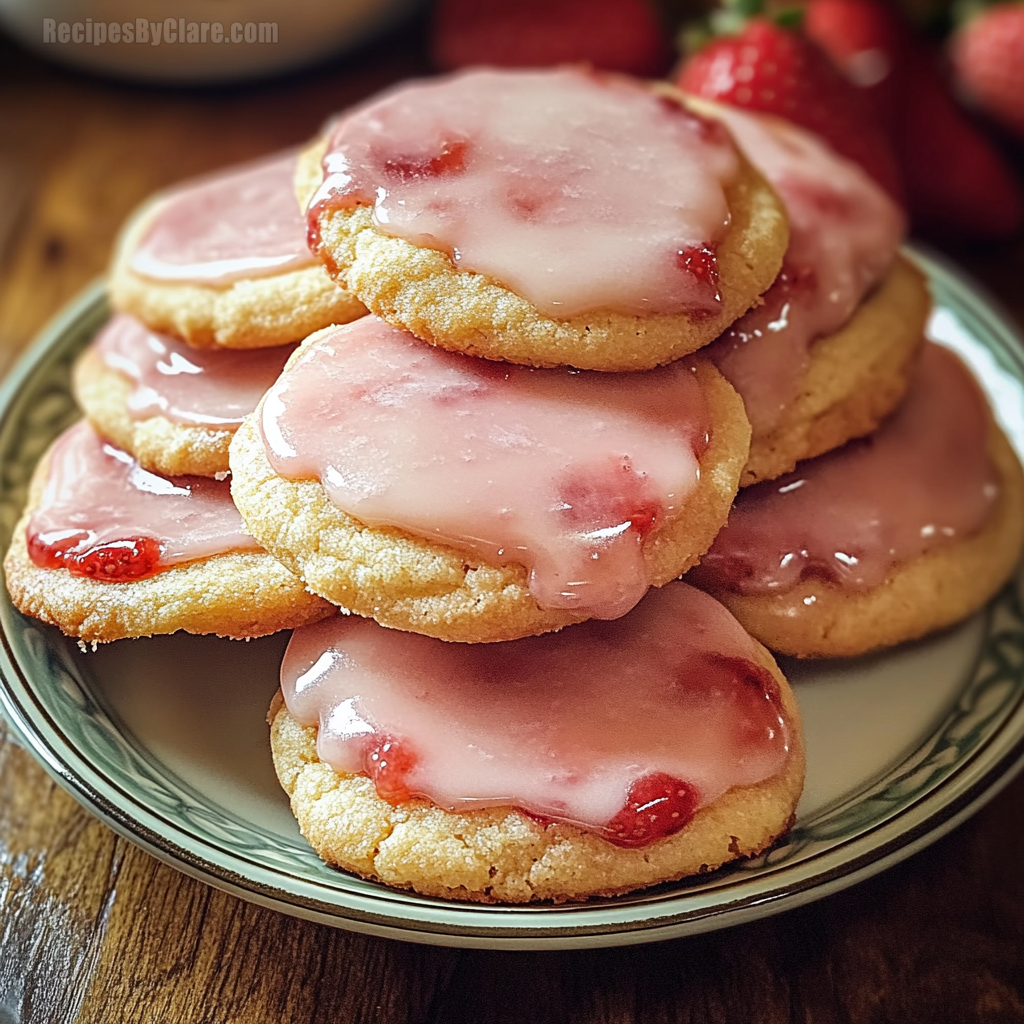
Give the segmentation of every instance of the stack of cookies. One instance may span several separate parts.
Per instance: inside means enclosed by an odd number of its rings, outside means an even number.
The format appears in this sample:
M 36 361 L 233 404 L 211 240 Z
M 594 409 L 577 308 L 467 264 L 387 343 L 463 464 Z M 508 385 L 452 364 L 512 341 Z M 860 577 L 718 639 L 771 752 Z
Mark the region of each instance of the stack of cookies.
M 78 366 L 75 393 L 99 435 L 80 425 L 46 459 L 5 566 L 18 606 L 88 640 L 183 628 L 237 636 L 295 627 L 270 715 L 274 761 L 304 835 L 330 864 L 425 894 L 492 902 L 584 899 L 676 879 L 762 850 L 789 826 L 803 782 L 803 750 L 795 698 L 765 646 L 799 656 L 843 656 L 921 635 L 978 608 L 1011 572 L 1022 542 L 1024 494 L 1019 467 L 971 379 L 952 356 L 922 343 L 929 298 L 918 271 L 899 255 L 902 213 L 860 170 L 791 125 L 690 100 L 665 87 L 567 68 L 541 72 L 478 72 L 402 87 L 340 117 L 307 150 L 186 188 L 143 209 L 126 231 L 112 274 L 116 315 Z M 115 476 L 162 508 L 159 528 L 114 493 Z M 272 585 L 233 575 L 237 559 L 264 559 Z M 213 623 L 227 592 L 253 623 Z M 112 470 L 99 503 L 82 499 L 104 459 Z M 207 510 L 229 468 L 235 509 Z

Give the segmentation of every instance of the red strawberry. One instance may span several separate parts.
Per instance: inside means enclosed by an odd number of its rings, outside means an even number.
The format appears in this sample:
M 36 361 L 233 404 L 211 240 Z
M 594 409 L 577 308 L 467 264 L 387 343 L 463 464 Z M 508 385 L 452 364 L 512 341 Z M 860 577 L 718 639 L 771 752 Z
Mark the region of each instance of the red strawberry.
M 1024 139 L 1024 3 L 1009 3 L 993 6 L 966 23 L 953 38 L 951 53 L 958 80 L 966 92 L 984 112 L 1004 125 L 1020 137 Z
M 638 847 L 680 832 L 694 816 L 700 797 L 691 785 L 665 773 L 657 772 L 643 776 L 634 781 L 630 787 L 626 804 L 607 825 L 603 835 L 610 842 L 621 847 Z
M 998 152 L 964 115 L 947 90 L 928 47 L 893 10 L 876 0 L 810 0 L 805 15 L 805 30 L 867 96 L 890 137 L 903 177 L 909 211 L 915 226 L 944 234 L 995 238 L 1010 235 L 1020 228 L 1023 213 L 1020 187 Z
M 671 49 L 666 31 L 648 0 L 439 0 L 435 8 L 430 43 L 433 60 L 440 69 L 451 70 L 470 65 L 488 64 L 505 67 L 532 67 L 563 63 L 589 63 L 598 68 L 644 76 L 663 75 L 671 60 Z
M 676 81 L 683 90 L 731 105 L 783 117 L 822 136 L 837 152 L 858 163 L 893 196 L 901 197 L 898 173 L 891 149 L 864 96 L 837 69 L 817 46 L 799 32 L 786 29 L 763 17 L 750 19 L 738 35 L 716 39 L 686 61 Z

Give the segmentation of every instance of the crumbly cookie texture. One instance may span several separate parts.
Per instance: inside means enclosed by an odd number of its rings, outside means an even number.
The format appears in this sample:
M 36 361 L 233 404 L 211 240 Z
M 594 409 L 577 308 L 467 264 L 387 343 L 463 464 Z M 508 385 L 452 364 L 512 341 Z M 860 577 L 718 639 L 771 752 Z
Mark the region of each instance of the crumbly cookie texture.
M 455 549 L 390 528 L 369 528 L 335 507 L 318 480 L 288 481 L 277 475 L 268 461 L 257 421 L 260 409 L 243 423 L 231 445 L 232 496 L 255 539 L 304 580 L 311 590 L 346 609 L 375 619 L 383 625 L 453 641 L 493 642 L 551 631 L 585 618 L 567 611 L 541 609 L 528 590 L 528 571 L 521 565 L 492 566 Z M 727 517 L 749 447 L 749 428 L 739 396 L 710 363 L 699 361 L 697 371 L 707 396 L 713 427 L 710 443 L 700 461 L 700 480 L 676 517 L 653 532 L 643 547 L 648 584 L 661 587 L 693 565 L 710 546 Z
M 54 625 L 85 642 L 103 642 L 182 630 L 193 633 L 211 633 L 240 639 L 261 636 L 315 622 L 337 611 L 332 605 L 307 591 L 300 580 L 264 551 L 232 552 L 176 566 L 145 579 L 128 582 L 109 583 L 73 576 L 68 570 L 39 568 L 30 560 L 25 536 L 31 513 L 41 500 L 49 458 L 44 456 L 33 477 L 27 509 L 16 527 L 4 564 L 7 586 L 15 606 L 24 613 Z
M 279 274 L 243 279 L 219 286 L 185 282 L 162 282 L 143 277 L 131 270 L 130 259 L 156 208 L 156 200 L 142 207 L 128 222 L 120 239 L 110 273 L 111 304 L 118 310 L 130 313 L 152 330 L 170 334 L 198 347 L 261 348 L 297 342 L 312 332 L 329 325 L 346 323 L 367 313 L 361 301 L 332 280 L 320 264 Z
M 779 681 L 784 706 L 792 724 L 792 747 L 782 773 L 759 784 L 734 788 L 700 811 L 682 832 L 639 849 L 624 849 L 568 824 L 544 824 L 510 807 L 450 813 L 420 799 L 394 806 L 380 799 L 369 777 L 342 774 L 317 758 L 315 727 L 304 727 L 288 711 L 279 692 L 270 708 L 271 744 L 277 775 L 290 800 L 302 834 L 327 863 L 358 875 L 430 896 L 486 903 L 567 902 L 612 895 L 713 870 L 730 861 L 759 853 L 789 828 L 803 784 L 804 755 L 798 710 L 791 689 L 766 651 L 760 661 Z
M 788 592 L 772 595 L 743 595 L 703 587 L 724 604 L 751 635 L 775 652 L 802 658 L 853 656 L 912 640 L 955 623 L 979 610 L 1013 574 L 1024 544 L 1024 474 L 1017 456 L 995 423 L 990 427 L 990 455 L 1001 479 L 1002 491 L 990 520 L 978 534 L 928 552 L 913 560 L 894 567 L 882 585 L 865 592 L 848 591 L 820 580 L 807 580 Z
M 810 351 L 810 362 L 800 382 L 798 395 L 775 428 L 768 435 L 752 435 L 750 455 L 741 480 L 741 487 L 787 474 L 800 461 L 817 456 L 873 431 L 885 416 L 897 406 L 905 392 L 924 339 L 924 329 L 930 306 L 930 297 L 924 277 L 916 267 L 903 257 L 898 257 L 883 282 L 861 304 L 849 322 L 834 334 L 815 340 Z
M 214 477 L 229 471 L 228 450 L 234 431 L 178 423 L 159 415 L 136 421 L 132 416 L 127 405 L 134 386 L 127 378 L 106 366 L 101 356 L 89 348 L 81 355 L 74 368 L 72 382 L 74 397 L 96 430 L 133 456 L 144 468 L 166 475 L 193 475 Z
M 716 249 L 722 305 L 717 315 L 698 317 L 684 315 L 631 316 L 602 309 L 561 321 L 542 314 L 533 305 L 488 275 L 456 269 L 449 255 L 382 234 L 373 226 L 371 208 L 327 209 L 318 218 L 323 245 L 320 253 L 333 277 L 358 296 L 372 312 L 428 342 L 453 351 L 534 366 L 563 365 L 609 371 L 642 370 L 672 361 L 703 347 L 754 304 L 777 277 L 788 242 L 788 222 L 780 200 L 756 170 L 741 156 L 741 170 L 726 194 L 732 221 Z M 299 159 L 295 189 L 307 201 L 320 182 L 320 160 L 327 141 L 307 148 Z M 681 95 L 666 87 L 663 91 L 682 102 Z

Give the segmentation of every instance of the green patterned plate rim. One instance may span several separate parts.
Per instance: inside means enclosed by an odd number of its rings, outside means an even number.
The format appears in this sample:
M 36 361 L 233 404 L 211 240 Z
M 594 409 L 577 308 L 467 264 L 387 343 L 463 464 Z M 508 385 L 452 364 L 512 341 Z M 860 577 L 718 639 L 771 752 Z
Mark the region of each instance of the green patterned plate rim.
M 134 736 L 97 691 L 85 658 L 53 629 L 19 615 L 3 592 L 0 604 L 0 704 L 19 738 L 45 769 L 82 804 L 125 837 L 186 873 L 245 899 L 315 921 L 379 935 L 434 944 L 527 949 L 616 945 L 661 940 L 749 921 L 792 908 L 856 883 L 903 859 L 950 831 L 997 793 L 1024 764 L 1024 612 L 1019 579 L 994 599 L 982 615 L 963 682 L 924 740 L 858 788 L 798 819 L 792 832 L 763 856 L 688 882 L 665 885 L 633 895 L 566 906 L 495 907 L 447 902 L 391 889 L 327 869 L 297 835 L 282 834 L 255 823 L 190 784 Z M 55 435 L 78 416 L 68 390 L 71 362 L 108 316 L 104 287 L 97 282 L 66 308 L 44 331 L 0 389 L 0 542 L 6 551 L 35 462 Z M 969 357 L 1018 451 L 1024 453 L 1024 348 L 1015 327 L 978 288 L 942 260 L 918 251 L 912 254 L 929 276 L 936 302 L 934 331 L 966 337 Z

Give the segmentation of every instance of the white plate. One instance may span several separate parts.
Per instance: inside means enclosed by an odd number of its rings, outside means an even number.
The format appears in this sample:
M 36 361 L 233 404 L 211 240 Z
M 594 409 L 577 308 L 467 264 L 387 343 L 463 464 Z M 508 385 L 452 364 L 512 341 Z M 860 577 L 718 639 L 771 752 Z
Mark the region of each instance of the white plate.
M 27 747 L 60 783 L 117 831 L 188 874 L 259 904 L 325 923 L 381 935 L 437 944 L 505 948 L 581 947 L 645 942 L 718 928 L 800 905 L 876 873 L 943 835 L 993 796 L 1024 763 L 1024 615 L 1015 584 L 972 620 L 933 638 L 880 655 L 835 663 L 782 663 L 797 690 L 806 728 L 808 779 L 793 832 L 764 856 L 689 882 L 669 884 L 634 895 L 570 906 L 488 907 L 424 898 L 344 875 L 323 865 L 302 840 L 271 768 L 265 719 L 286 637 L 244 643 L 183 635 L 119 642 L 85 655 L 57 632 L 15 612 L 4 594 L 0 608 L 0 700 Z M 77 415 L 67 389 L 69 363 L 108 315 L 98 285 L 75 302 L 41 337 L 0 394 L 0 543 L 7 545 L 33 465 L 50 440 Z M 1017 450 L 1024 453 L 1024 361 L 1016 332 L 971 284 L 935 260 L 918 255 L 931 280 L 937 303 L 931 335 L 959 350 L 979 376 Z

